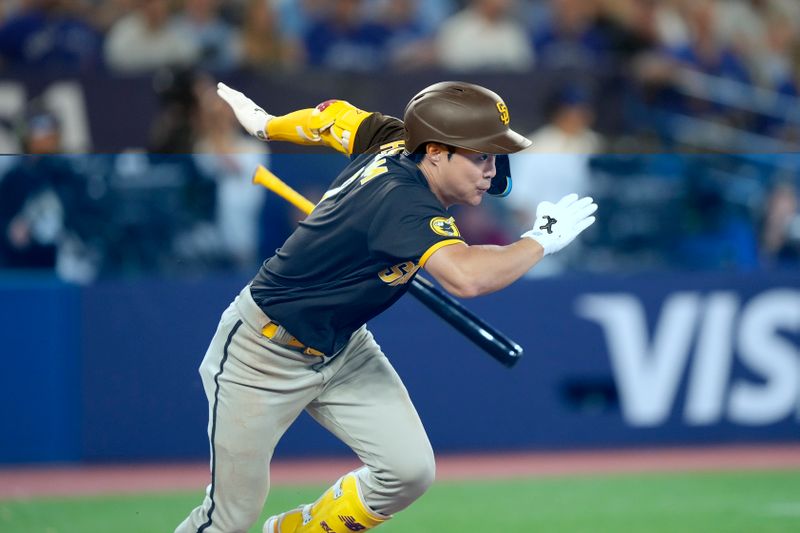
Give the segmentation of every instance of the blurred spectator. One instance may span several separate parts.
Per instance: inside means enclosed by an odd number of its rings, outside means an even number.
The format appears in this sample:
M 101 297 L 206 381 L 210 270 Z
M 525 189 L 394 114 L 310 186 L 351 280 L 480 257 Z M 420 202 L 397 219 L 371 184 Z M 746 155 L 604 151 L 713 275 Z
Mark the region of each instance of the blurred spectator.
M 792 55 L 794 49 L 800 42 L 798 36 L 799 24 L 791 18 L 788 10 L 775 7 L 765 13 L 764 24 L 766 33 L 764 43 L 750 54 L 751 69 L 758 84 L 767 90 L 774 91 L 783 96 L 796 98 L 800 97 L 800 86 Z M 795 120 L 788 120 L 785 111 L 786 104 L 784 99 L 783 103 L 772 105 L 768 112 L 754 125 L 754 129 L 771 137 L 784 140 L 796 146 L 800 145 L 797 135 L 800 131 L 800 123 L 795 116 Z M 797 106 L 797 99 L 794 104 L 787 104 Z
M 259 230 L 259 218 L 266 194 L 266 190 L 251 183 L 251 177 L 257 166 L 266 163 L 265 153 L 267 145 L 243 133 L 229 106 L 217 96 L 215 87 L 211 82 L 199 86 L 200 118 L 200 134 L 194 150 L 196 162 L 200 170 L 216 182 L 216 228 L 220 237 L 223 250 L 237 267 L 244 269 L 255 267 L 258 258 Z
M 780 89 L 781 93 L 790 97 L 800 98 L 800 30 L 789 54 L 789 58 L 791 67 L 792 81 L 788 83 Z M 793 116 L 794 120 L 790 121 L 773 134 L 786 141 L 789 146 L 800 146 L 800 123 L 799 116 L 796 112 Z M 793 106 L 796 111 L 798 106 Z
M 270 4 L 275 12 L 280 23 L 280 28 L 283 35 L 287 40 L 301 44 L 304 40 L 313 22 L 325 16 L 325 12 L 330 8 L 331 0 L 267 0 Z
M 778 88 L 786 77 L 784 61 L 778 56 L 785 56 L 800 27 L 800 4 L 795 0 L 729 0 L 716 3 L 716 14 L 715 27 L 720 40 L 735 51 L 747 64 L 759 84 L 774 89 Z
M 549 18 L 533 29 L 533 44 L 536 54 L 537 64 L 547 69 L 573 69 L 577 70 L 596 69 L 600 61 L 604 59 L 609 46 L 606 37 L 595 24 L 598 13 L 598 0 L 550 0 Z
M 76 0 L 24 0 L 18 10 L 12 13 L 0 26 L 0 61 L 10 67 L 44 68 L 71 72 L 95 69 L 100 65 L 101 55 L 101 34 L 76 15 Z
M 392 36 L 387 46 L 388 59 L 392 67 L 400 70 L 426 67 L 436 64 L 437 56 L 432 40 L 432 33 L 421 19 L 419 7 L 422 3 L 421 0 L 393 0 L 389 2 L 380 2 L 384 9 L 377 13 L 375 20 L 389 29 Z
M 797 188 L 791 181 L 787 180 L 776 184 L 770 193 L 766 204 L 761 226 L 761 249 L 762 265 L 766 267 L 800 267 L 800 201 Z
M 669 49 L 681 47 L 687 45 L 690 40 L 690 32 L 687 21 L 687 15 L 692 0 L 663 0 L 655 2 L 654 6 L 655 12 L 655 23 L 659 41 L 662 47 Z
M 532 66 L 534 58 L 523 26 L 513 18 L 512 0 L 472 0 L 467 7 L 444 22 L 437 36 L 437 50 L 440 63 L 446 69 L 458 71 L 492 70 L 525 71 Z
M 690 36 L 690 43 L 670 50 L 670 55 L 685 66 L 709 75 L 749 84 L 750 78 L 747 69 L 741 58 L 737 56 L 734 50 L 718 40 L 714 27 L 715 13 L 715 3 L 711 0 L 698 0 L 688 9 Z
M 556 91 L 548 105 L 550 112 L 549 122 L 528 135 L 533 144 L 527 149 L 511 157 L 512 176 L 514 176 L 512 193 L 507 199 L 507 206 L 511 211 L 515 229 L 519 234 L 531 228 L 536 218 L 536 206 L 542 201 L 556 202 L 567 194 L 576 193 L 582 196 L 590 193 L 590 179 L 589 158 L 601 149 L 602 137 L 591 129 L 594 118 L 588 93 L 578 86 L 570 85 Z M 543 267 L 535 269 L 531 274 L 548 275 L 559 271 L 575 254 L 565 252 L 542 263 Z
M 177 225 L 188 231 L 194 224 L 211 224 L 215 217 L 216 184 L 214 180 L 200 173 L 195 161 L 186 155 L 194 153 L 201 130 L 202 111 L 200 105 L 200 97 L 208 81 L 194 70 L 169 69 L 158 72 L 154 79 L 155 90 L 160 100 L 159 110 L 152 125 L 149 152 L 160 156 L 151 157 L 151 163 L 161 166 L 166 180 L 179 184 L 183 198 L 180 204 L 182 220 L 176 220 Z M 162 157 L 173 153 L 174 157 Z
M 536 204 L 545 200 L 556 202 L 565 195 L 573 192 L 583 195 L 588 194 L 590 174 L 588 164 L 590 157 L 601 149 L 602 137 L 591 129 L 594 116 L 588 94 L 581 88 L 571 86 L 558 90 L 548 105 L 550 112 L 549 122 L 528 135 L 532 142 L 532 146 L 512 157 L 513 193 L 506 199 L 516 214 L 517 229 L 527 230 L 534 223 Z
M 399 2 L 392 0 L 367 0 L 365 6 L 368 17 L 373 20 L 386 20 L 387 14 L 391 14 L 397 10 L 404 13 L 409 12 L 410 16 L 404 14 L 403 17 L 413 21 L 414 25 L 419 27 L 424 35 L 429 36 L 435 34 L 443 22 L 455 12 L 458 5 L 465 2 L 454 0 L 403 0 Z M 397 3 L 404 5 L 397 7 L 393 5 Z
M 166 69 L 157 72 L 154 81 L 154 91 L 159 97 L 159 109 L 154 119 L 147 153 L 130 152 L 114 155 L 108 173 L 108 203 L 114 204 L 114 218 L 108 225 L 113 238 L 105 240 L 104 270 L 115 275 L 128 274 L 142 275 L 156 272 L 161 275 L 200 273 L 231 265 L 222 254 L 220 238 L 215 228 L 216 181 L 202 172 L 193 153 L 200 135 L 201 113 L 198 88 L 205 82 L 192 71 Z
M 18 157 L 13 159 L 14 163 L 0 182 L 0 264 L 6 268 L 54 268 L 56 247 L 55 242 L 63 221 L 63 209 L 57 198 L 47 186 L 46 174 L 37 173 L 33 167 L 41 164 L 41 157 Z M 53 115 L 42 113 L 26 117 L 22 125 L 23 149 L 30 154 L 51 153 L 58 149 L 58 125 Z
M 767 13 L 765 18 L 766 36 L 763 48 L 755 54 L 753 62 L 755 76 L 763 87 L 796 97 L 799 93 L 791 58 L 793 48 L 799 43 L 800 26 L 797 21 L 789 17 L 786 12 L 776 8 Z
M 676 2 L 672 4 L 676 11 L 684 14 L 689 34 L 689 42 L 669 48 L 664 46 L 658 53 L 643 54 L 635 64 L 634 75 L 637 83 L 630 88 L 639 93 L 626 99 L 629 128 L 647 131 L 656 131 L 664 144 L 709 147 L 724 150 L 739 150 L 743 140 L 733 132 L 753 128 L 757 118 L 748 99 L 751 78 L 745 64 L 735 51 L 720 41 L 715 28 L 717 12 L 714 0 L 699 0 L 691 3 Z M 720 135 L 720 128 L 731 133 Z
M 659 37 L 657 23 L 657 2 L 650 0 L 599 0 L 600 10 L 595 21 L 595 26 L 607 41 L 608 51 L 614 59 L 626 63 L 643 53 L 656 48 L 659 43 Z
M 133 74 L 150 71 L 165 66 L 186 65 L 194 63 L 200 56 L 200 51 L 194 42 L 185 38 L 172 17 L 168 3 L 162 0 L 137 0 L 136 10 L 117 21 L 109 31 L 105 45 L 105 56 L 108 66 L 116 72 Z
M 691 270 L 713 270 L 750 271 L 758 268 L 758 239 L 755 226 L 748 213 L 744 208 L 729 201 L 726 197 L 726 180 L 729 176 L 719 177 L 713 176 L 714 169 L 704 157 L 693 157 L 683 177 L 685 181 L 685 202 L 681 228 L 676 228 L 679 237 L 675 249 L 674 264 L 680 268 Z
M 159 107 L 152 123 L 148 150 L 157 153 L 187 154 L 192 152 L 196 139 L 198 128 L 199 105 L 195 89 L 197 74 L 193 70 L 181 68 L 158 70 L 153 79 L 153 89 L 159 99 Z
M 257 70 L 268 70 L 275 67 L 299 67 L 304 60 L 302 50 L 297 40 L 284 40 L 275 10 L 267 0 L 247 0 L 243 16 L 242 37 L 242 65 Z
M 384 67 L 388 60 L 387 46 L 392 36 L 389 29 L 376 23 L 365 21 L 363 17 L 363 0 L 328 0 L 325 11 L 310 27 L 305 37 L 305 44 L 309 65 L 339 70 L 360 71 L 369 71 Z
M 23 0 L 7 0 L 0 5 L 0 22 L 1 22 L 13 15 L 20 9 Z
M 175 19 L 175 28 L 182 33 L 183 38 L 193 43 L 193 48 L 199 50 L 199 55 L 194 66 L 201 69 L 219 72 L 224 72 L 232 70 L 240 64 L 242 53 L 242 43 L 240 33 L 220 17 L 219 0 L 183 0 L 183 11 L 178 14 Z
M 86 178 L 75 170 L 69 159 L 57 154 L 61 151 L 60 128 L 57 117 L 37 104 L 32 104 L 21 123 L 22 144 L 26 154 L 15 159 L 15 163 L 0 180 L 0 255 L 0 265 L 4 268 L 29 268 L 56 270 L 62 279 L 79 282 L 89 282 L 97 273 L 99 255 L 86 244 L 93 225 L 99 221 L 93 217 L 93 210 L 86 194 Z
M 139 0 L 82 0 L 82 6 L 81 12 L 84 19 L 88 21 L 96 28 L 105 35 L 117 21 L 135 8 Z

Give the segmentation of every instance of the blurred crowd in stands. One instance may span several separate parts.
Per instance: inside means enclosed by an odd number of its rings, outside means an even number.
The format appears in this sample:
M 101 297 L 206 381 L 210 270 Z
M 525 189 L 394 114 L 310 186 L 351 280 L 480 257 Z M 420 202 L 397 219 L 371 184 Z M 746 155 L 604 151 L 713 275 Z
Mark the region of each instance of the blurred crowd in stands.
M 121 274 L 206 272 L 233 268 L 251 270 L 279 244 L 291 226 L 289 209 L 277 220 L 262 191 L 248 184 L 254 166 L 269 163 L 268 146 L 245 136 L 214 90 L 214 78 L 239 73 L 259 76 L 315 70 L 327 74 L 441 70 L 443 78 L 490 72 L 518 76 L 526 82 L 551 73 L 561 80 L 538 106 L 536 127 L 526 134 L 535 142 L 526 154 L 513 158 L 514 193 L 502 202 L 488 198 L 480 209 L 457 209 L 456 220 L 470 242 L 505 244 L 530 227 L 537 202 L 574 192 L 596 196 L 602 212 L 585 245 L 549 259 L 533 272 L 551 274 L 565 270 L 618 271 L 671 268 L 742 271 L 800 266 L 800 0 L 4 0 L 0 6 L 0 76 L 43 71 L 69 76 L 98 73 L 116 77 L 170 74 L 161 91 L 162 111 L 155 117 L 146 153 L 62 157 L 58 116 L 39 102 L 31 102 L 16 131 L 25 157 L 0 157 L 0 269 L 55 268 L 62 277 L 80 282 Z M 325 185 L 316 183 L 309 195 L 318 197 Z M 512 124 L 527 112 L 517 106 Z
M 541 67 L 586 67 L 619 61 L 635 63 L 636 74 L 654 79 L 670 75 L 667 64 L 642 60 L 649 52 L 707 74 L 788 94 L 797 95 L 798 29 L 800 22 L 800 3 L 792 0 L 15 0 L 5 0 L 0 7 L 0 58 L 5 67 L 49 68 L 75 72 L 105 69 L 119 73 L 143 72 L 167 65 L 191 64 L 217 73 L 243 68 L 265 70 L 301 68 L 307 66 L 344 70 L 409 69 L 436 66 L 453 71 L 489 70 L 524 71 Z

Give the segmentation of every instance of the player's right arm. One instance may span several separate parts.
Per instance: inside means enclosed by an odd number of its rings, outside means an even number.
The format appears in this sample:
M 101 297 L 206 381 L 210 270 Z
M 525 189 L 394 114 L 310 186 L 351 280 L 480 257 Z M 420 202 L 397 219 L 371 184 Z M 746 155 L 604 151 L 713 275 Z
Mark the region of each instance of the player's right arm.
M 433 276 L 448 293 L 460 298 L 469 298 L 491 293 L 506 287 L 521 277 L 543 258 L 543 248 L 532 239 L 522 239 L 507 246 L 485 245 L 471 245 L 463 244 L 443 247 L 433 253 L 424 266 L 425 270 Z
M 563 249 L 595 221 L 594 214 L 598 207 L 590 197 L 579 198 L 575 193 L 564 197 L 558 203 L 542 202 L 537 208 L 537 219 L 532 229 L 522 235 L 521 240 L 506 246 L 483 245 L 471 246 L 464 244 L 443 247 L 435 251 L 423 266 L 447 291 L 455 296 L 464 298 L 478 296 L 499 290 L 509 285 L 521 277 L 545 256 Z
M 244 94 L 229 87 L 223 83 L 218 83 L 217 94 L 229 104 L 240 123 L 250 134 L 264 141 L 281 141 L 304 145 L 329 146 L 347 155 L 352 155 L 354 151 L 364 151 L 372 146 L 357 146 L 356 136 L 365 120 L 374 115 L 382 116 L 362 110 L 343 100 L 328 100 L 312 108 L 302 109 L 280 116 L 271 115 Z M 384 126 L 370 123 L 373 128 Z M 386 120 L 400 121 L 387 116 Z M 371 138 L 366 140 L 367 145 L 372 142 Z M 390 131 L 388 135 L 392 135 L 395 131 Z M 373 141 L 384 141 L 377 138 Z

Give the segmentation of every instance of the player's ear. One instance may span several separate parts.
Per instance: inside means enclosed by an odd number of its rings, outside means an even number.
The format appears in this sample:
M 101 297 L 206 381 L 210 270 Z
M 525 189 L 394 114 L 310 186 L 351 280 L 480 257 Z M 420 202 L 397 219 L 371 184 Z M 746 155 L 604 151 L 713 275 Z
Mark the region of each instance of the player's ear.
M 425 148 L 426 154 L 430 160 L 434 163 L 439 163 L 442 153 L 446 151 L 446 147 L 444 145 L 437 143 L 428 143 Z

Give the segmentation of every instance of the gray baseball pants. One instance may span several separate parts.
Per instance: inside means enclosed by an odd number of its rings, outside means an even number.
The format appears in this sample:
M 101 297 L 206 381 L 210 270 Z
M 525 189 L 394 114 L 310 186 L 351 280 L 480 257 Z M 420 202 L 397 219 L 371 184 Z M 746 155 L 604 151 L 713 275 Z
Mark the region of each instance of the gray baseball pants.
M 209 405 L 209 426 L 211 480 L 203 502 L 176 528 L 176 533 L 245 533 L 259 516 L 269 490 L 269 465 L 276 445 L 284 433 L 304 409 L 318 422 L 350 447 L 365 465 L 359 472 L 360 485 L 366 502 L 373 511 L 387 516 L 402 510 L 420 496 L 432 483 L 435 470 L 433 451 L 418 415 L 401 380 L 366 327 L 359 329 L 340 353 L 323 366 L 320 357 L 305 355 L 294 349 L 282 346 L 263 336 L 261 330 L 270 321 L 253 300 L 248 286 L 243 289 L 223 315 L 200 368 L 200 372 Z

